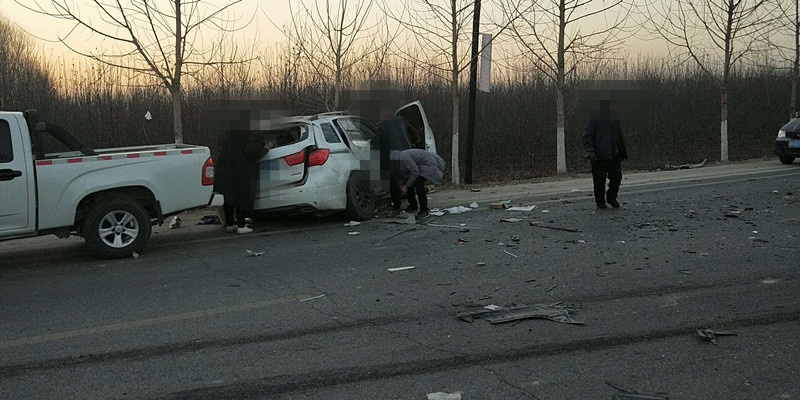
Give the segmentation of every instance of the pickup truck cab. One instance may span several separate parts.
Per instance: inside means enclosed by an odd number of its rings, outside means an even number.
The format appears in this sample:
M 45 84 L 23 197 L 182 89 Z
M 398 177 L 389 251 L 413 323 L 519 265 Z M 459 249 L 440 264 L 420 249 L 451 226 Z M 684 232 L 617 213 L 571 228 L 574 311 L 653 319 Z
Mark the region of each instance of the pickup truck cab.
M 163 223 L 165 217 L 191 208 L 222 205 L 222 196 L 213 192 L 213 164 L 208 147 L 171 144 L 108 149 L 91 149 L 57 125 L 42 121 L 35 110 L 23 112 L 0 112 L 0 241 L 49 234 L 64 238 L 74 234 L 82 236 L 91 250 L 103 258 L 127 257 L 140 250 L 149 239 L 152 225 Z M 46 154 L 43 143 L 48 134 L 69 151 Z

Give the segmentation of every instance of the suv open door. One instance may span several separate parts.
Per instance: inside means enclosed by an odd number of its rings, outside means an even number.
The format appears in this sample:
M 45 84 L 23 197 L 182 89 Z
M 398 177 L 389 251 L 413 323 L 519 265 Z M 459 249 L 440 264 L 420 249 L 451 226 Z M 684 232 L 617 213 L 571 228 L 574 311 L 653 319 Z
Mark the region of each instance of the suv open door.
M 395 112 L 395 115 L 399 116 L 407 120 L 417 133 L 418 137 L 411 143 L 417 147 L 424 144 L 424 149 L 433 153 L 437 153 L 434 135 L 420 101 L 415 101 L 402 107 Z

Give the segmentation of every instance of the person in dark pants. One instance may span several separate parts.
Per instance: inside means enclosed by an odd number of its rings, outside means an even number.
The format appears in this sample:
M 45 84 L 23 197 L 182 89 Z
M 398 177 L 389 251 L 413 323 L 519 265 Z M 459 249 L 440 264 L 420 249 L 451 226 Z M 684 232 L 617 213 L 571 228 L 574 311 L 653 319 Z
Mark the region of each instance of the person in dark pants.
M 390 153 L 393 151 L 403 151 L 411 148 L 409 141 L 411 137 L 415 134 L 414 130 L 411 126 L 404 118 L 384 112 L 381 121 L 376 125 L 379 130 L 381 158 L 382 161 L 390 162 Z M 392 214 L 399 214 L 401 210 L 401 201 L 402 197 L 399 186 L 390 182 L 390 194 L 392 205 Z M 393 170 L 388 164 L 381 165 L 381 170 Z
M 393 178 L 391 184 L 399 187 L 401 197 L 405 195 L 410 205 L 405 210 L 409 212 L 419 210 L 417 217 L 423 218 L 429 214 L 425 183 L 430 182 L 436 184 L 441 184 L 445 166 L 445 162 L 441 157 L 434 153 L 419 149 L 410 149 L 402 151 L 393 151 L 391 155 L 392 163 L 392 172 Z
M 606 100 L 601 102 L 598 110 L 592 115 L 587 123 L 583 133 L 583 143 L 587 158 L 591 161 L 594 195 L 597 208 L 602 209 L 607 209 L 607 204 L 616 209 L 621 207 L 617 199 L 622 178 L 621 161 L 628 158 L 622 135 L 619 121 L 612 117 L 611 101 Z M 608 180 L 608 189 L 606 192 L 606 180 Z
M 227 232 L 241 234 L 252 233 L 252 228 L 246 226 L 246 219 L 252 213 L 256 192 L 256 184 L 259 176 L 258 167 L 258 162 L 274 145 L 270 142 L 266 142 L 254 133 L 248 130 L 230 130 L 222 134 L 219 153 L 215 158 L 215 191 L 224 195 L 224 203 L 223 208 Z

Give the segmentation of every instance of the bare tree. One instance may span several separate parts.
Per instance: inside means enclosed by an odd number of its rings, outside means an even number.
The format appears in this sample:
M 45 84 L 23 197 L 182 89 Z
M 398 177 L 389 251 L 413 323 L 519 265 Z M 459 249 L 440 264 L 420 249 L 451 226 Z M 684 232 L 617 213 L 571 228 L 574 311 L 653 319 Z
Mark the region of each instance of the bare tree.
M 770 0 L 671 0 L 660 3 L 654 2 L 647 7 L 650 29 L 680 51 L 680 56 L 696 63 L 702 71 L 715 80 L 720 91 L 721 107 L 721 121 L 720 126 L 721 140 L 720 161 L 728 162 L 728 87 L 733 67 L 745 58 L 763 50 L 768 46 L 767 35 L 772 19 L 767 8 L 770 4 Z
M 791 80 L 792 84 L 791 91 L 789 113 L 789 118 L 793 118 L 797 111 L 797 99 L 798 85 L 800 82 L 800 0 L 779 0 L 778 2 L 776 18 L 784 29 L 780 34 L 776 35 L 779 39 L 773 41 L 773 45 L 784 59 L 790 61 L 791 65 Z M 788 37 L 791 37 L 791 46 L 781 39 Z
M 557 85 L 556 98 L 557 174 L 567 173 L 565 146 L 565 92 L 568 78 L 581 65 L 602 59 L 620 48 L 625 38 L 630 36 L 625 26 L 633 6 L 624 0 L 545 0 L 534 2 L 517 0 L 513 2 L 504 2 L 502 8 L 506 19 L 512 22 L 510 29 L 524 56 L 530 59 L 535 67 Z M 586 25 L 598 27 L 591 30 L 585 30 Z
M 30 37 L 23 31 L 14 27 L 11 22 L 0 16 L 0 109 L 22 109 L 47 106 L 42 102 L 54 100 L 56 92 L 52 74 L 41 64 L 41 60 L 36 56 L 37 51 Z
M 384 2 L 382 7 L 385 13 L 411 33 L 422 53 L 428 57 L 425 63 L 428 72 L 448 82 L 451 89 L 452 111 L 452 155 L 451 159 L 452 183 L 461 184 L 459 153 L 460 87 L 461 74 L 469 65 L 469 33 L 468 29 L 471 25 L 473 0 L 410 0 L 404 2 L 400 11 Z M 400 57 L 412 58 L 414 54 L 406 49 L 398 49 Z
M 171 94 L 175 140 L 177 144 L 183 144 L 182 119 L 182 78 L 210 65 L 231 62 L 214 60 L 219 47 L 204 49 L 195 43 L 200 41 L 200 30 L 205 27 L 221 32 L 231 32 L 237 29 L 231 26 L 237 21 L 230 13 L 231 9 L 243 0 L 214 1 L 210 0 L 181 0 L 161 1 L 139 0 L 124 1 L 118 0 L 88 0 L 80 7 L 70 0 L 50 0 L 49 6 L 43 5 L 40 0 L 25 4 L 17 0 L 20 5 L 40 14 L 72 22 L 73 26 L 71 30 L 57 39 L 75 53 L 108 65 L 136 72 L 142 76 L 153 78 Z M 87 39 L 83 32 L 111 44 L 111 50 L 105 45 L 94 51 L 84 51 L 74 42 Z
M 333 97 L 325 99 L 325 108 L 329 110 L 338 110 L 341 106 L 342 93 L 347 79 L 351 79 L 355 67 L 364 60 L 372 57 L 385 58 L 388 51 L 388 45 L 391 35 L 385 16 L 375 16 L 372 12 L 374 0 L 334 0 L 314 1 L 308 3 L 304 0 L 288 2 L 292 17 L 288 25 L 280 27 L 288 40 L 292 53 L 299 54 L 306 62 L 304 66 L 311 69 L 317 76 L 333 82 Z

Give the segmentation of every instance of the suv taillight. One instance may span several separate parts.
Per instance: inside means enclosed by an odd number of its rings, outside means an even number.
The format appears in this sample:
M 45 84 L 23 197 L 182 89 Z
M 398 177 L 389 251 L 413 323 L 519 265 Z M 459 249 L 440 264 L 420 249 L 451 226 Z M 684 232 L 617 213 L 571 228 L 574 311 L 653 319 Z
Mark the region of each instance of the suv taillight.
M 202 167 L 202 171 L 201 182 L 203 186 L 209 186 L 214 184 L 214 171 L 213 160 L 210 156 Z
M 309 156 L 309 167 L 314 166 L 323 165 L 327 161 L 329 157 L 330 151 L 329 149 L 316 149 L 311 152 Z
M 284 157 L 284 158 L 286 162 L 289 166 L 294 166 L 303 163 L 305 160 L 305 149 L 304 149 L 300 151 L 300 152 L 289 155 Z

